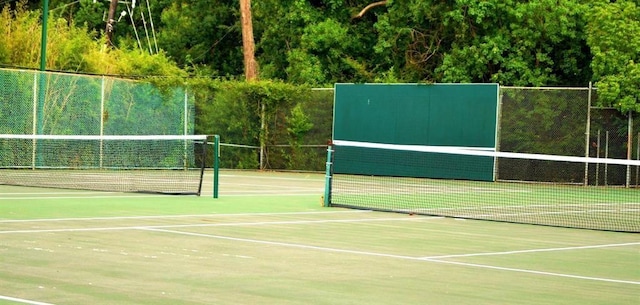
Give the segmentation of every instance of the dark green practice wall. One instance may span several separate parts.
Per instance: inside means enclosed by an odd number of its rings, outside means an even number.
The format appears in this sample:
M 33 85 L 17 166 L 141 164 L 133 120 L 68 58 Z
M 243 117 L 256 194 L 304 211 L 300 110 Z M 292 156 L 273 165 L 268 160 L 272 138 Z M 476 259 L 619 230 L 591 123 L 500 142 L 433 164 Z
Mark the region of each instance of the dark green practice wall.
M 340 140 L 381 143 L 439 146 L 454 146 L 484 148 L 495 148 L 498 99 L 498 84 L 335 84 L 335 93 L 333 139 Z M 385 164 L 365 160 L 368 155 L 379 155 L 380 151 L 373 154 L 366 149 L 354 149 L 342 150 L 338 147 L 334 156 L 334 173 L 443 178 L 482 180 L 493 181 L 493 159 L 485 157 L 435 156 L 431 154 L 422 154 L 422 158 L 413 154 L 394 154 L 394 159 L 419 158 L 413 162 L 425 165 L 397 166 L 393 160 L 387 160 Z M 474 164 L 478 164 L 475 168 L 470 168 Z M 354 154 L 362 155 L 354 158 Z

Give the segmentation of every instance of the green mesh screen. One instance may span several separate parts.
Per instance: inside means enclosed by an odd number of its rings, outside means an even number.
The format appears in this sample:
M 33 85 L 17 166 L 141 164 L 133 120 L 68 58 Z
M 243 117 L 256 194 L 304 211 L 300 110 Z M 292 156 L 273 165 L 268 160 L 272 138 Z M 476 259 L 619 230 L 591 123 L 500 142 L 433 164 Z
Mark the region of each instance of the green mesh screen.
M 0 69 L 0 133 L 7 134 L 91 135 L 188 135 L 194 133 L 194 98 L 181 88 L 158 88 L 148 82 L 118 79 L 110 77 L 92 76 L 30 71 L 6 70 Z

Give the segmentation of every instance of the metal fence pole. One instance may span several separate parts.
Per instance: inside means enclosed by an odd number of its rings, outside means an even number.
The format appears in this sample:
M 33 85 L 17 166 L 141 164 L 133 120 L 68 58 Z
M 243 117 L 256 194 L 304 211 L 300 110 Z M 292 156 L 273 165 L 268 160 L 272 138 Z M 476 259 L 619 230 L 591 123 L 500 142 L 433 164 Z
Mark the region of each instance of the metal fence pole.
M 609 131 L 608 129 L 605 133 L 605 159 L 609 158 Z M 605 186 L 608 185 L 608 163 L 605 163 L 604 166 L 604 184 Z
M 184 92 L 183 109 L 183 130 L 182 134 L 187 136 L 188 132 L 188 91 L 186 88 Z M 184 144 L 184 155 L 183 162 L 184 162 L 183 166 L 186 170 L 188 167 L 188 143 L 185 139 Z
M 265 169 L 265 157 L 267 137 L 266 114 L 266 103 L 263 101 L 261 101 L 261 125 L 260 140 L 259 165 L 259 169 L 261 170 Z
M 101 85 L 100 118 L 100 136 L 104 136 L 105 120 L 105 86 L 106 88 L 105 81 L 105 76 L 102 76 L 101 81 Z M 100 141 L 99 164 L 99 168 L 103 168 L 103 156 L 104 144 L 102 138 Z
M 600 153 L 601 135 L 601 131 L 599 128 L 597 132 L 596 151 L 596 158 L 600 158 Z M 599 167 L 600 163 L 596 163 L 595 180 L 595 185 L 598 186 L 599 184 Z
M 638 132 L 638 138 L 636 141 L 636 160 L 640 161 L 640 132 Z M 636 166 L 636 186 L 640 185 L 640 166 Z
M 592 82 L 589 82 L 588 93 L 588 98 L 587 113 L 585 133 L 585 157 L 589 157 L 590 135 L 590 131 L 591 109 L 592 86 Z M 584 180 L 584 185 L 587 186 L 588 184 L 588 177 L 589 163 L 585 161 Z
M 496 140 L 495 147 L 497 152 L 501 151 L 501 144 L 500 146 L 501 141 L 502 133 L 501 135 L 502 130 L 501 125 L 502 127 L 503 101 L 504 93 L 501 86 L 499 86 L 499 100 L 497 117 L 496 124 Z M 493 177 L 494 181 L 498 181 L 500 173 L 499 168 L 499 159 L 494 157 L 494 170 Z
M 219 196 L 219 176 L 220 160 L 219 162 L 220 156 L 220 136 L 218 135 L 214 135 L 214 139 L 213 160 L 213 198 L 218 198 Z M 205 162 L 204 159 L 203 162 Z
M 633 135 L 633 112 L 629 110 L 628 121 L 628 134 L 627 155 L 627 159 L 630 160 L 632 159 Z M 630 186 L 631 178 L 631 166 L 627 164 L 626 169 L 626 174 L 625 187 L 629 187 Z

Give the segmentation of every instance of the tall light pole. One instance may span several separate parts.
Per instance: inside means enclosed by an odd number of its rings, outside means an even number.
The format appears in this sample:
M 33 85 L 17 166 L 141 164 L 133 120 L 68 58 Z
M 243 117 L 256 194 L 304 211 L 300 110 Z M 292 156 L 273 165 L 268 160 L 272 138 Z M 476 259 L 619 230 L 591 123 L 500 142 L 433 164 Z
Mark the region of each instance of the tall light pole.
M 44 0 L 43 3 L 42 22 L 41 41 L 40 64 L 40 70 L 38 88 L 38 101 L 36 111 L 36 131 L 37 134 L 43 134 L 43 125 L 44 121 L 43 118 L 44 107 L 45 93 L 45 78 L 44 71 L 46 71 L 46 59 L 47 37 L 48 12 L 49 10 L 49 0 Z
M 46 84 L 45 80 L 46 62 L 47 31 L 49 4 L 49 0 L 43 0 L 42 24 L 41 37 L 40 66 L 40 72 L 38 75 L 38 96 L 34 119 L 35 127 L 33 131 L 37 134 L 44 134 L 44 115 L 45 93 Z M 35 141 L 33 147 L 36 158 L 33 166 L 43 166 L 42 145 L 41 141 Z
M 48 0 L 44 0 L 43 3 L 43 14 L 42 21 L 41 44 L 41 50 L 40 67 L 40 71 L 45 71 L 46 69 L 46 54 L 47 32 L 48 15 L 49 7 L 49 2 Z

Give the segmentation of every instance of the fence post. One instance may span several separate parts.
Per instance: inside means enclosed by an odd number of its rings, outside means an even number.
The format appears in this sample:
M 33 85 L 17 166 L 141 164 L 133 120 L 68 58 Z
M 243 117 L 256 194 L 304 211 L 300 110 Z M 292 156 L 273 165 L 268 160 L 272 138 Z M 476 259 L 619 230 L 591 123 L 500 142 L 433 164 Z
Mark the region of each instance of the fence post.
M 601 136 L 601 131 L 599 128 L 597 132 L 596 152 L 596 158 L 600 158 L 600 154 Z M 595 186 L 598 186 L 599 184 L 599 171 L 600 163 L 596 163 L 595 178 Z
M 609 130 L 606 130 L 605 135 L 605 154 L 604 158 L 607 159 L 609 158 Z M 604 185 L 607 186 L 608 184 L 608 163 L 605 163 L 604 166 Z
M 261 100 L 261 121 L 260 142 L 259 163 L 259 169 L 264 171 L 265 167 L 265 154 L 267 138 L 266 114 L 266 104 L 265 102 Z
M 106 88 L 105 81 L 105 77 L 104 74 L 101 78 L 101 90 L 100 113 L 100 129 L 99 127 L 100 136 L 104 136 L 105 120 L 105 94 Z M 99 164 L 99 168 L 103 169 L 103 154 L 104 144 L 102 138 L 100 141 Z
M 45 110 L 46 88 L 47 87 L 46 80 L 46 72 L 40 71 L 38 74 L 38 95 L 37 100 L 36 123 L 36 134 L 40 135 L 44 134 L 44 120 Z M 37 141 L 36 146 L 36 166 L 42 166 L 44 162 L 42 152 L 42 141 Z
M 633 136 L 633 112 L 629 110 L 628 119 L 628 137 L 627 142 L 628 140 L 627 149 L 627 159 L 630 160 L 632 159 Z M 628 188 L 630 187 L 631 175 L 631 166 L 627 164 L 626 169 L 626 176 L 625 187 Z
M 498 97 L 498 103 L 496 119 L 496 124 L 495 147 L 495 151 L 497 152 L 501 151 L 501 145 L 500 145 L 502 134 L 501 136 L 502 127 L 501 129 L 502 123 L 502 117 L 503 97 L 504 93 L 503 91 L 503 87 L 498 84 L 498 88 L 499 92 Z M 498 181 L 500 172 L 499 171 L 499 158 L 494 158 L 493 181 Z
M 35 72 L 33 82 L 33 98 L 32 121 L 32 134 L 36 135 L 38 132 L 38 118 L 37 120 L 38 114 L 38 79 L 39 75 L 38 72 Z M 38 141 L 34 140 L 32 149 L 31 164 L 33 170 L 36 166 L 36 160 L 37 142 Z
M 220 143 L 220 136 L 218 135 L 214 135 L 213 160 L 213 198 L 219 198 L 219 168 L 220 166 L 219 161 L 220 151 L 219 153 Z
M 640 132 L 638 132 L 638 138 L 636 141 L 636 160 L 640 161 Z M 639 184 L 640 186 L 640 166 L 636 166 L 636 188 Z
M 590 130 L 591 110 L 591 106 L 592 86 L 592 82 L 589 82 L 588 93 L 588 98 L 587 113 L 585 133 L 585 157 L 589 157 L 590 135 Z M 584 185 L 587 186 L 588 184 L 588 177 L 589 163 L 585 161 L 584 181 Z
M 188 119 L 189 121 L 188 112 L 189 114 L 188 103 L 189 97 L 188 93 L 188 89 L 185 89 L 184 96 L 184 106 L 183 121 L 184 119 L 183 126 L 183 133 L 184 135 L 188 135 L 189 134 L 188 125 Z

